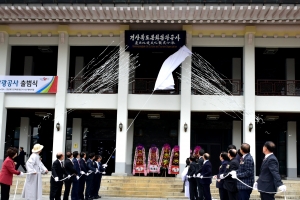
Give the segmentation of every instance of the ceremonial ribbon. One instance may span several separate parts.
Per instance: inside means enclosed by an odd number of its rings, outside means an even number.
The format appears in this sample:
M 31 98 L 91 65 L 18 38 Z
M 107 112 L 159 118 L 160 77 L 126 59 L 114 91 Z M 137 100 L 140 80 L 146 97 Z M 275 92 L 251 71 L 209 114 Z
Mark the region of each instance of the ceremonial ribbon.
M 93 172 L 81 174 L 79 178 L 76 180 L 78 180 L 84 175 L 88 176 L 93 173 L 97 174 L 98 173 L 103 173 L 98 171 L 97 172 Z M 70 176 L 68 176 L 62 179 L 57 181 L 57 182 L 67 180 L 65 179 L 69 179 L 73 176 L 76 176 L 74 174 Z M 54 180 L 55 178 L 55 176 L 54 178 L 52 174 L 51 176 Z

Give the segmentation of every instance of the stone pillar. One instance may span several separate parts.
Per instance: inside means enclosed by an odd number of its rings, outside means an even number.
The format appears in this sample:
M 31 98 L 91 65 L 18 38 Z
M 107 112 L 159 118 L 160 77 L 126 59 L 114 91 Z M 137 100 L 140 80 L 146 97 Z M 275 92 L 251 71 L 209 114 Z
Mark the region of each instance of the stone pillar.
M 20 130 L 19 147 L 23 147 L 25 152 L 29 155 L 30 155 L 31 151 L 30 147 L 31 137 L 31 132 L 30 121 L 29 117 L 21 117 Z
M 238 150 L 240 146 L 241 146 L 242 138 L 242 122 L 240 121 L 233 121 L 232 137 L 232 144 L 236 146 L 237 148 Z
M 241 81 L 241 68 L 242 70 L 241 62 L 241 58 L 233 58 L 232 61 L 232 91 L 231 91 L 233 95 L 240 95 L 242 90 L 241 89 L 242 86 Z
M 128 114 L 128 89 L 129 79 L 128 75 L 129 65 L 129 51 L 122 54 L 122 58 L 120 54 L 119 67 L 119 71 L 118 94 L 118 100 L 117 113 L 116 136 L 116 155 L 115 172 L 111 175 L 120 176 L 126 176 L 127 174 L 125 173 L 126 169 L 127 140 Z M 121 25 L 120 41 L 124 41 L 120 45 L 121 53 L 125 48 L 125 30 L 129 30 L 129 26 L 125 25 Z M 119 127 L 121 123 L 123 128 L 121 132 Z
M 0 61 L 1 65 L 0 70 L 0 75 L 9 75 L 10 71 L 11 47 L 8 42 L 9 35 L 5 32 L 1 32 L 1 26 L 0 28 Z M 0 93 L 0 148 L 0 168 L 2 167 L 2 163 L 3 163 L 5 148 L 4 150 L 5 145 L 6 129 L 7 113 L 7 109 L 5 107 L 5 93 Z
M 82 71 L 84 67 L 84 57 L 80 56 L 78 56 L 77 58 L 76 56 L 75 63 L 75 76 L 77 80 L 74 81 L 74 88 L 71 89 L 75 90 L 81 85 L 83 81 L 81 80 L 83 73 L 83 71 Z M 81 89 L 80 91 L 76 91 L 78 92 L 82 92 Z
M 26 75 L 30 76 L 34 75 L 34 70 L 33 65 L 34 67 L 33 62 L 33 56 L 25 56 L 24 63 L 24 75 Z
M 128 130 L 127 133 L 127 148 L 126 153 L 127 151 L 126 156 L 126 166 L 125 173 L 130 174 L 132 173 L 132 166 L 133 162 L 132 159 L 133 147 L 134 131 L 134 122 Z M 133 119 L 128 119 L 128 127 L 133 121 Z
M 293 58 L 287 58 L 286 61 L 286 78 L 287 82 L 286 91 L 286 95 L 295 95 L 297 91 L 295 91 L 296 87 L 295 89 L 295 59 Z M 299 93 L 298 95 L 300 95 Z
M 287 177 L 290 178 L 297 178 L 297 152 L 297 125 L 296 121 L 288 121 L 287 124 L 287 165 Z
M 182 77 L 184 77 L 184 81 L 181 81 L 181 107 L 180 116 L 179 135 L 180 157 L 179 156 L 180 164 L 180 174 L 181 174 L 185 167 L 186 163 L 186 158 L 190 156 L 190 146 L 191 140 L 190 142 L 191 134 L 191 89 L 191 57 L 187 57 L 183 63 L 182 64 Z M 190 25 L 184 25 L 182 30 L 186 30 L 186 45 L 191 51 L 192 45 L 192 26 Z M 186 131 L 185 132 L 184 127 L 185 123 L 188 127 Z
M 81 152 L 82 146 L 82 119 L 80 118 L 73 118 L 72 133 L 72 152 L 76 151 Z
M 244 90 L 243 88 L 244 96 L 244 103 L 243 128 L 243 142 L 250 144 L 250 152 L 256 164 L 256 148 L 255 146 L 256 142 L 255 116 L 255 44 L 255 27 L 246 27 L 245 42 L 243 56 L 244 56 L 243 63 L 243 72 Z M 249 125 L 251 122 L 253 126 L 253 130 L 249 131 Z
M 56 99 L 54 122 L 53 145 L 52 154 L 53 162 L 56 158 L 56 152 L 65 152 L 66 132 L 67 119 L 66 104 L 66 97 L 68 84 L 69 66 L 69 50 L 70 48 L 68 42 L 69 37 L 67 32 L 61 31 L 59 33 L 58 57 L 57 71 L 58 81 Z M 56 127 L 57 123 L 61 124 L 59 132 Z

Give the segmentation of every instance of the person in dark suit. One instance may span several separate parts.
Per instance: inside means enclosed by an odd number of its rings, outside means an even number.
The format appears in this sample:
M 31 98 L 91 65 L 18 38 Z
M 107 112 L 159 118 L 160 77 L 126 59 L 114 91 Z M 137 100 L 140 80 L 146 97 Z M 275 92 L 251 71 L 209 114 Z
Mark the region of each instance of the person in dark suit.
M 59 152 L 61 153 L 57 153 L 56 156 L 57 160 L 54 161 L 52 167 L 52 177 L 50 177 L 50 200 L 60 200 L 61 198 L 61 194 L 63 183 L 62 181 L 58 181 L 62 179 L 63 179 L 64 175 L 68 175 L 63 167 L 63 163 L 64 157 L 63 153 Z
M 250 186 L 252 186 L 254 183 L 254 162 L 252 157 L 250 154 L 250 145 L 246 143 L 243 143 L 241 146 L 240 151 L 242 155 L 240 162 L 239 168 L 236 172 L 236 176 L 243 182 Z M 249 200 L 252 192 L 252 189 L 246 186 L 240 182 L 238 180 L 237 184 L 239 200 Z
M 237 150 L 235 145 L 232 144 L 228 146 L 227 151 L 227 152 L 231 149 Z M 237 153 L 237 154 L 235 158 L 239 163 L 240 161 L 241 156 Z
M 225 152 L 221 152 L 220 156 L 221 166 L 220 166 L 218 175 L 216 177 L 217 179 L 216 186 L 219 190 L 219 192 L 220 200 L 228 200 L 228 192 L 223 188 L 223 184 L 224 180 L 220 179 L 220 175 L 225 173 L 226 169 L 227 166 L 230 160 L 228 156 L 228 153 L 224 151 Z
M 191 156 L 190 159 L 190 165 L 187 175 L 189 183 L 189 187 L 190 197 L 191 200 L 194 200 L 198 198 L 197 191 L 197 184 L 196 180 L 195 175 L 197 168 L 197 163 L 195 162 L 196 160 L 195 156 Z
M 79 180 L 79 184 L 78 191 L 79 199 L 82 200 L 84 199 L 84 191 L 86 179 L 86 175 L 84 174 L 86 174 L 88 170 L 87 169 L 86 160 L 85 162 L 86 157 L 86 153 L 82 152 L 80 154 L 80 170 L 81 168 L 80 174 L 82 175 L 80 179 Z
M 71 196 L 71 200 L 79 200 L 78 187 L 79 189 L 79 175 L 81 170 L 80 168 L 80 164 L 79 162 L 80 156 L 78 152 L 79 151 L 74 151 L 73 154 L 73 158 L 72 163 L 73 161 L 73 166 L 76 171 L 77 176 L 75 177 L 73 177 L 72 184 L 73 184 L 72 189 Z
M 70 178 L 65 180 L 64 182 L 65 186 L 65 192 L 64 190 L 63 200 L 68 200 L 69 195 L 71 186 L 72 184 L 73 179 L 77 177 L 70 177 L 71 176 L 78 175 L 76 170 L 74 169 L 74 165 L 72 161 L 73 157 L 72 153 L 71 152 L 67 152 L 66 155 L 67 158 L 64 163 L 65 163 L 64 165 L 66 172 L 67 173 Z
M 19 166 L 23 166 L 22 167 L 24 170 L 26 174 L 27 171 L 25 165 L 25 161 L 26 151 L 25 153 L 23 147 L 20 147 L 20 151 L 18 157 L 17 155 L 17 159 L 16 170 L 18 170 Z
M 211 182 L 212 184 L 212 179 L 210 178 L 202 178 L 205 177 L 212 177 L 212 166 L 210 160 L 209 162 L 210 155 L 207 153 L 206 152 L 203 156 L 204 160 L 202 168 L 200 172 L 201 176 L 200 177 L 200 184 L 201 184 L 203 189 L 203 193 L 205 200 L 212 200 L 211 196 L 210 187 Z
M 100 185 L 101 185 L 102 174 L 105 174 L 105 166 L 102 166 L 101 162 L 102 158 L 100 155 L 96 155 L 94 160 L 95 166 L 98 170 L 99 172 L 94 175 L 94 180 L 93 178 L 94 185 L 93 183 L 94 187 L 94 191 L 93 193 L 94 199 L 102 198 L 100 197 L 102 196 L 99 196 Z
M 227 166 L 226 169 L 225 173 L 220 175 L 220 179 L 224 179 L 223 187 L 227 190 L 228 194 L 229 200 L 238 200 L 238 196 L 237 181 L 236 179 L 232 178 L 232 176 L 230 173 L 230 172 L 238 170 L 239 166 L 239 162 L 235 159 L 237 152 L 235 149 L 230 149 L 228 152 L 228 156 L 230 160 L 230 161 Z
M 274 196 L 277 191 L 277 186 L 280 191 L 286 191 L 286 186 L 282 184 L 281 178 L 279 172 L 279 165 L 278 161 L 276 157 L 273 153 L 275 150 L 275 145 L 272 141 L 268 141 L 264 144 L 263 148 L 263 152 L 265 155 L 265 157 L 261 166 L 260 173 L 258 180 L 254 183 L 253 188 L 256 189 L 267 192 L 274 193 L 275 194 L 264 193 L 265 192 L 260 192 L 261 199 L 264 200 L 275 200 Z
M 204 149 L 200 149 L 199 152 L 199 156 L 197 168 L 196 175 L 200 174 L 201 172 L 204 161 L 204 160 L 203 156 L 205 152 Z M 198 192 L 198 197 L 197 199 L 199 200 L 203 200 L 204 195 L 203 192 L 203 186 L 200 182 L 200 179 L 198 178 L 196 179 Z
M 89 158 L 87 162 L 87 169 L 89 174 L 86 179 L 86 185 L 85 196 L 86 200 L 92 200 L 93 198 L 93 189 L 94 185 L 93 184 L 93 180 L 96 172 L 97 174 L 98 170 L 95 166 L 94 163 L 95 153 L 90 153 L 89 156 Z

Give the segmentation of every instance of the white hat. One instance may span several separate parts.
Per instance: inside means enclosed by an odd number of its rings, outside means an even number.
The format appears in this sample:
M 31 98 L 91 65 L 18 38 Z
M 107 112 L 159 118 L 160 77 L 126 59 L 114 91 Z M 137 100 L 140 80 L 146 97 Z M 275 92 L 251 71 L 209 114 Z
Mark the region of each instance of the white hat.
M 44 146 L 39 144 L 35 144 L 32 150 L 33 154 L 34 153 L 38 152 L 42 150 Z

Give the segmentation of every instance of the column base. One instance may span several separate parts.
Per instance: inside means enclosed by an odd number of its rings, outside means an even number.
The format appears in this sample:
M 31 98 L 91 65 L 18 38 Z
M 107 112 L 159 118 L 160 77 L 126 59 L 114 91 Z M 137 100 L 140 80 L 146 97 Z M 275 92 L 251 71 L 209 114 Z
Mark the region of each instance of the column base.
M 128 174 L 126 173 L 112 173 L 111 177 L 112 176 L 120 176 L 120 177 L 124 176 L 128 176 Z

